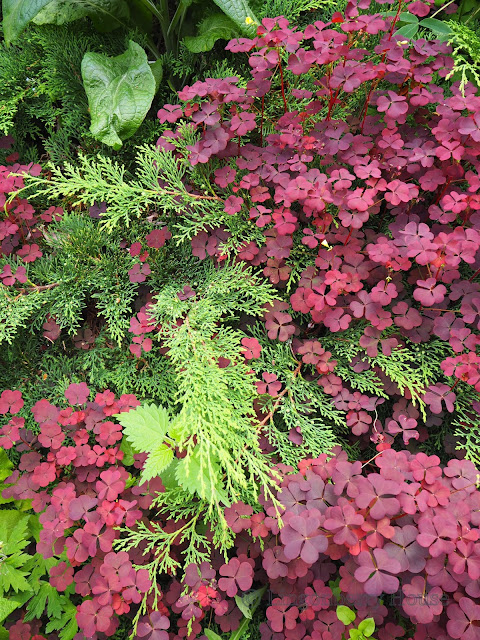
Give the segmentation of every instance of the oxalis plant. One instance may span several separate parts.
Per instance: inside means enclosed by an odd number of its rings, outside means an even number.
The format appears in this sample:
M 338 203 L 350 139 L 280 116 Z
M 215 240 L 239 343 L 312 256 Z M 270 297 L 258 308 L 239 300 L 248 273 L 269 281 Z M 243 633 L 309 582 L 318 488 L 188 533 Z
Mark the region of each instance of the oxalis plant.
M 86 17 L 90 18 L 97 30 L 106 32 L 118 29 L 135 29 L 146 38 L 148 51 L 155 59 L 151 62 L 142 46 L 132 41 L 124 53 L 113 58 L 100 53 L 87 52 L 82 61 L 81 72 L 91 117 L 91 131 L 95 138 L 117 150 L 122 146 L 122 142 L 134 134 L 146 116 L 164 75 L 163 56 L 157 45 L 168 55 L 176 56 L 181 42 L 194 53 L 210 50 L 218 39 L 229 39 L 235 35 L 254 35 L 258 21 L 246 0 L 213 0 L 216 11 L 212 11 L 201 21 L 197 35 L 190 35 L 185 27 L 191 21 L 197 19 L 188 11 L 195 3 L 191 0 L 179 0 L 174 13 L 170 15 L 168 2 L 162 1 L 157 5 L 149 0 L 94 0 L 90 2 L 71 0 L 64 2 L 53 0 L 3 0 L 3 33 L 7 44 L 14 42 L 31 21 L 37 25 L 52 24 L 62 25 Z M 161 38 L 159 44 L 153 36 L 157 29 L 156 24 L 160 28 Z M 171 77 L 166 73 L 165 78 L 173 87 Z

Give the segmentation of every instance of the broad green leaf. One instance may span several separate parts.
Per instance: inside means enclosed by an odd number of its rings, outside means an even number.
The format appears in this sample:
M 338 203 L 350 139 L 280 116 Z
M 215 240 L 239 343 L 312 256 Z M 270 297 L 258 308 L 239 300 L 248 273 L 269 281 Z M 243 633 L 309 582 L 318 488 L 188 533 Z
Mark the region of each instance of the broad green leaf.
M 114 416 L 122 426 L 124 435 L 128 440 L 135 451 L 148 453 L 156 448 L 164 442 L 169 426 L 169 418 L 168 413 L 163 407 L 152 404 L 151 405 L 145 404 L 129 411 Z
M 52 0 L 34 17 L 33 22 L 38 25 L 47 24 L 55 24 L 59 25 L 66 24 L 81 18 L 88 17 L 93 21 L 97 30 L 106 32 L 111 31 L 121 26 L 127 27 L 130 14 L 127 4 L 124 0 Z
M 234 22 L 239 30 L 245 35 L 252 38 L 256 36 L 256 30 L 260 23 L 249 6 L 247 0 L 214 0 L 215 4 Z
M 143 468 L 141 477 L 144 482 L 160 475 L 171 463 L 174 457 L 174 452 L 170 447 L 165 444 L 161 444 L 159 447 L 150 452 Z
M 343 605 L 339 605 L 336 610 L 337 618 L 347 626 L 354 621 L 356 617 L 356 613 L 350 608 Z
M 9 631 L 2 626 L 0 626 L 0 640 L 9 640 Z
M 374 633 L 375 629 L 375 622 L 373 618 L 367 618 L 360 622 L 358 626 L 358 629 L 364 636 L 369 637 Z
M 417 24 L 418 20 L 417 16 L 414 15 L 408 12 L 402 12 L 399 17 L 399 22 Z
M 222 640 L 222 638 L 217 634 L 211 630 L 209 629 L 204 629 L 204 632 L 208 640 Z
M 221 39 L 228 40 L 238 35 L 238 29 L 235 23 L 229 17 L 222 13 L 217 13 L 208 17 L 201 22 L 198 28 L 198 35 L 194 36 L 186 36 L 183 41 L 187 49 L 193 53 L 197 53 L 211 50 L 216 42 Z
M 162 484 L 166 489 L 170 489 L 178 487 L 178 482 L 176 478 L 176 467 L 178 463 L 178 459 L 174 459 L 169 465 L 162 473 L 161 476 Z
M 123 437 L 120 445 L 120 449 L 124 454 L 123 461 L 122 459 L 122 464 L 126 466 L 130 466 L 134 464 L 134 453 L 135 453 L 131 444 L 127 438 Z
M 81 71 L 85 89 L 88 99 L 91 121 L 90 131 L 100 141 L 116 150 L 122 146 L 122 142 L 132 136 L 145 118 L 155 94 L 155 79 L 149 65 L 145 51 L 137 43 L 130 41 L 127 51 L 119 56 L 110 58 L 102 54 L 87 52 L 82 60 Z
M 440 20 L 433 18 L 427 18 L 420 21 L 420 25 L 431 30 L 435 34 L 441 36 L 446 36 L 452 34 L 451 28 L 444 22 Z
M 159 90 L 163 77 L 163 64 L 162 60 L 157 60 L 151 64 L 149 61 L 150 68 L 154 77 L 155 83 L 155 93 Z
M 406 38 L 411 39 L 415 36 L 418 30 L 418 23 L 413 23 L 415 24 L 408 24 L 402 27 L 395 32 L 394 36 L 402 36 Z
M 206 460 L 202 460 L 200 453 L 197 448 L 194 453 L 178 461 L 176 471 L 176 477 L 179 485 L 190 493 L 199 495 L 203 499 L 210 499 L 220 493 L 220 469 L 218 465 L 215 461 L 209 458 L 208 465 Z
M 8 45 L 17 38 L 31 21 L 51 0 L 2 0 L 3 28 L 5 41 Z
M 0 597 L 0 622 L 2 622 L 16 609 L 22 605 L 22 601 L 18 600 L 13 597 L 6 598 Z

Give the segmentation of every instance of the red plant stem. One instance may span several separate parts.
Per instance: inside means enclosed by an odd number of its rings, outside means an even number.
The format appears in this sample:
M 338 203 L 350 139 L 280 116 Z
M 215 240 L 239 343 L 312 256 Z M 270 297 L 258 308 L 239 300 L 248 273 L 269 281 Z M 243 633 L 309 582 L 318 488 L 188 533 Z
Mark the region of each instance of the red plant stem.
M 347 244 L 351 236 L 353 231 L 353 227 L 351 227 L 346 239 L 344 243 L 344 247 Z
M 446 183 L 440 192 L 440 193 L 436 199 L 434 204 L 437 205 L 444 194 L 446 190 L 449 186 L 451 182 L 452 181 L 448 179 Z
M 397 12 L 392 24 L 390 31 L 388 40 L 390 41 L 392 37 L 395 26 L 399 19 L 399 17 L 401 10 L 402 4 L 402 0 L 399 0 L 399 2 Z
M 476 276 L 480 274 L 480 269 L 478 269 L 469 279 L 469 281 L 472 281 Z
M 460 380 L 461 379 L 457 379 L 455 383 L 450 387 L 450 391 L 451 391 L 459 384 Z
M 329 108 L 326 119 L 330 120 L 332 110 L 339 94 L 340 90 L 340 88 L 338 88 L 336 92 L 331 98 L 329 102 Z

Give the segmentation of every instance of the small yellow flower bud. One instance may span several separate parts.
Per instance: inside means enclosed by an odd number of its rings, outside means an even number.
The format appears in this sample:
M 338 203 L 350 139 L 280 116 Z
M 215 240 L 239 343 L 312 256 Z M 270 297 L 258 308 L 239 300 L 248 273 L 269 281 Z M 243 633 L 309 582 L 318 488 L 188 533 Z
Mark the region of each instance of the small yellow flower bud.
M 252 24 L 254 22 L 252 18 L 249 16 L 247 16 L 245 20 L 245 23 L 248 25 Z

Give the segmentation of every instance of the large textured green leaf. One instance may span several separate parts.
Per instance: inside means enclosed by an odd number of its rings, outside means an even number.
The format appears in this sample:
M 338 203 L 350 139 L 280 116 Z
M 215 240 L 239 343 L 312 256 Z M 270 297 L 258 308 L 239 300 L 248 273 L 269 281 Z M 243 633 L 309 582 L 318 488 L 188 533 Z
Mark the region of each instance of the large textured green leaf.
M 51 0 L 2 0 L 3 28 L 5 41 L 8 44 L 12 42 L 17 38 L 30 22 Z
M 135 451 L 148 453 L 156 449 L 164 442 L 169 426 L 169 417 L 167 412 L 163 407 L 152 404 L 151 405 L 145 404 L 127 412 L 114 415 L 122 426 L 124 435 L 130 443 Z
M 81 71 L 88 99 L 91 118 L 91 132 L 99 140 L 117 150 L 121 147 L 123 141 L 132 136 L 141 124 L 149 109 L 156 90 L 155 80 L 145 52 L 137 43 L 130 41 L 127 51 L 119 56 L 110 58 L 102 54 L 87 52 L 82 60 Z
M 229 17 L 220 12 L 208 17 L 199 24 L 198 31 L 198 35 L 185 37 L 183 41 L 188 50 L 194 53 L 198 53 L 211 50 L 217 40 L 223 39 L 228 40 L 238 35 L 238 29 L 235 23 Z
M 245 35 L 249 37 L 255 37 L 257 28 L 260 23 L 249 6 L 247 0 L 214 0 L 215 4 L 234 22 L 239 30 Z
M 142 481 L 147 481 L 160 475 L 171 463 L 174 457 L 174 453 L 172 449 L 165 444 L 162 444 L 150 452 L 142 470 Z
M 93 20 L 96 27 L 102 31 L 110 31 L 122 25 L 126 25 L 129 17 L 129 8 L 124 0 L 52 0 L 34 17 L 33 21 L 37 24 L 56 24 L 61 25 L 85 17 L 89 17 Z

